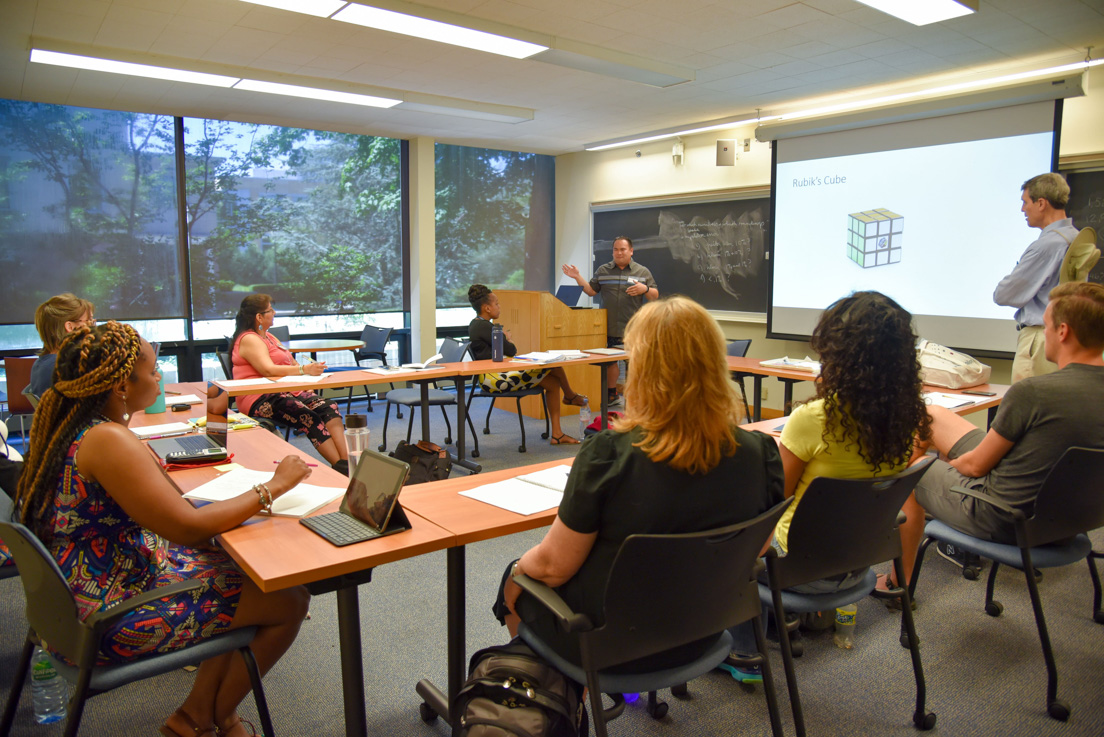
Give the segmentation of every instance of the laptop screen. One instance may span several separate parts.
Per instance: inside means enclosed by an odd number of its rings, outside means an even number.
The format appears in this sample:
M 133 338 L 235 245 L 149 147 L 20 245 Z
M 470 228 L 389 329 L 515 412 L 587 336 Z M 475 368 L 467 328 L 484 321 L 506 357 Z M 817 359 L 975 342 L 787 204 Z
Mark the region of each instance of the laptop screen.
M 206 436 L 223 448 L 227 448 L 228 417 L 229 411 L 229 396 L 227 391 L 210 380 L 207 387 L 206 412 Z
M 363 522 L 379 532 L 384 532 L 399 494 L 409 472 L 409 465 L 404 462 L 373 451 L 364 451 L 361 456 L 340 507 L 341 511 Z
M 577 284 L 561 284 L 557 289 L 555 296 L 562 302 L 570 307 L 576 307 L 583 292 L 583 288 Z

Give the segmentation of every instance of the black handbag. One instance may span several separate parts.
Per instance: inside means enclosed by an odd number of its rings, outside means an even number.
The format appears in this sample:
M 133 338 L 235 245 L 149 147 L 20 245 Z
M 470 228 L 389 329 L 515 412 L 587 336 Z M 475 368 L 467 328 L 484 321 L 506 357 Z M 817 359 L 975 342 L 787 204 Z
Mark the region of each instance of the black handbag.
M 431 442 L 422 440 L 415 444 L 400 441 L 394 452 L 389 455 L 410 465 L 410 472 L 405 485 L 415 484 L 447 479 L 451 471 L 452 463 L 448 451 Z

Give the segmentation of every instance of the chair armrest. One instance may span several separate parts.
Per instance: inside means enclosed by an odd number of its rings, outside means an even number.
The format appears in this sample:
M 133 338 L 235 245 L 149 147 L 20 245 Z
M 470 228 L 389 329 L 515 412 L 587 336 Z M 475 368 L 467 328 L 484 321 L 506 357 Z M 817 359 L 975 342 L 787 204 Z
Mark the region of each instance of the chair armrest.
M 564 631 L 569 632 L 588 631 L 595 628 L 587 615 L 575 613 L 552 588 L 541 582 L 523 574 L 512 578 L 517 585 L 553 614 Z
M 1025 520 L 1026 516 L 1023 511 L 990 496 L 978 493 L 965 487 L 957 486 L 953 486 L 950 491 L 977 499 L 1008 513 L 1016 520 Z
M 204 582 L 197 579 L 183 581 L 157 588 L 126 600 L 89 616 L 84 622 L 97 631 L 101 631 L 132 611 L 151 602 L 176 594 L 201 588 L 204 586 Z

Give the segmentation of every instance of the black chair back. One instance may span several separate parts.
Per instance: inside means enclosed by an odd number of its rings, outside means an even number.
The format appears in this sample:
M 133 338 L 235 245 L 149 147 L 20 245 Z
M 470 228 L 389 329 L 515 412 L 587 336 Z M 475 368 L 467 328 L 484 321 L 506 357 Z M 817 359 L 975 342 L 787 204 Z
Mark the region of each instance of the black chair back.
M 934 460 L 929 456 L 896 476 L 866 479 L 838 479 L 818 477 L 806 489 L 794 513 L 787 536 L 788 554 L 775 562 L 779 588 L 783 589 L 875 565 L 901 555 L 901 543 L 896 520 L 903 505 L 921 477 Z
M 445 338 L 442 342 L 440 349 L 441 356 L 440 363 L 452 363 L 464 361 L 468 350 L 470 341 L 458 341 L 452 338 Z
M 727 351 L 727 355 L 733 357 L 745 357 L 750 346 L 751 339 L 742 339 L 732 341 L 728 344 Z
M 599 629 L 579 634 L 585 641 L 582 651 L 590 653 L 590 668 L 601 670 L 708 637 L 760 614 L 760 604 L 755 572 L 760 552 L 790 501 L 786 499 L 752 520 L 722 528 L 694 533 L 666 535 L 632 535 L 623 542 L 613 564 L 605 592 L 604 605 L 605 624 Z
M 1104 526 L 1104 450 L 1073 446 L 1067 450 L 1052 468 L 1037 495 L 1033 514 L 1024 525 L 1026 539 L 1018 541 L 1021 547 L 1035 547 L 1055 542 Z
M 271 326 L 267 332 L 277 338 L 280 342 L 286 346 L 290 339 L 290 330 L 288 326 Z
M 363 348 L 354 351 L 354 357 L 358 364 L 361 360 L 378 359 L 387 365 L 386 347 L 394 329 L 378 327 L 366 324 L 359 339 L 365 344 Z
M 227 380 L 233 380 L 233 373 L 232 362 L 230 354 L 216 349 L 216 355 Z

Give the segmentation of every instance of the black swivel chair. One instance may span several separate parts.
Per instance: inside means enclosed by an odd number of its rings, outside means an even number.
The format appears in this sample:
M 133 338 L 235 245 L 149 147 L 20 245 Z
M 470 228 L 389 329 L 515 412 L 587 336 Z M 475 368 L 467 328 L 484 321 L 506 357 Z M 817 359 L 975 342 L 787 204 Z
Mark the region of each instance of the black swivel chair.
M 548 439 L 550 435 L 550 420 L 546 393 L 542 387 L 535 387 L 513 391 L 488 392 L 474 381 L 467 400 L 467 418 L 473 441 L 472 457 L 479 457 L 478 439 L 471 421 L 471 403 L 474 398 L 489 398 L 490 402 L 488 407 L 483 434 L 490 434 L 489 422 L 496 400 L 504 398 L 514 398 L 516 402 L 517 413 L 521 435 L 521 444 L 517 450 L 521 453 L 527 452 L 524 422 L 521 406 L 521 398 L 531 396 L 540 396 L 543 405 L 546 424 L 546 429 L 541 435 L 541 439 Z
M 280 343 L 286 346 L 290 340 L 290 330 L 288 326 L 273 326 L 269 328 L 267 332 L 277 338 Z
M 727 349 L 727 355 L 734 357 L 745 357 L 749 348 L 751 343 L 751 339 L 740 339 L 729 342 Z M 743 372 L 733 371 L 731 376 L 739 384 L 741 393 L 744 403 L 746 416 L 749 423 L 751 422 L 751 415 L 747 400 L 746 391 L 744 379 L 749 375 Z
M 365 344 L 362 348 L 352 351 L 358 369 L 364 360 L 379 360 L 384 367 L 388 365 L 386 347 L 394 329 L 377 327 L 370 325 L 365 325 L 359 339 Z M 347 401 L 347 413 L 351 411 L 351 403 L 355 387 L 350 386 Z M 367 401 L 367 410 L 372 412 L 371 395 L 365 386 L 365 397 Z M 401 419 L 401 413 L 397 416 Z M 395 388 L 392 383 L 391 388 Z
M 1101 586 L 1097 571 L 1091 542 L 1085 532 L 1104 526 L 1104 450 L 1075 447 L 1068 449 L 1053 467 L 1040 488 L 1032 511 L 1014 508 L 995 498 L 958 486 L 952 490 L 1004 511 L 1014 519 L 1017 544 L 1002 544 L 967 535 L 937 520 L 927 522 L 910 589 L 915 589 L 926 551 L 933 541 L 945 541 L 958 548 L 993 561 L 988 577 L 984 610 L 992 617 L 1000 616 L 1004 607 L 993 598 L 997 572 L 1002 564 L 1024 571 L 1047 671 L 1047 712 L 1055 720 L 1066 721 L 1070 713 L 1069 704 L 1057 698 L 1057 671 L 1034 569 L 1068 565 L 1086 559 L 1094 589 L 1093 618 L 1097 623 L 1104 623 L 1104 612 L 1100 610 Z
M 789 502 L 788 498 L 754 519 L 735 525 L 696 533 L 665 535 L 632 535 L 622 543 L 611 570 L 604 596 L 604 624 L 598 627 L 585 615 L 572 612 L 555 591 L 526 575 L 515 578 L 519 585 L 555 614 L 564 631 L 577 633 L 583 662 L 571 663 L 552 650 L 522 622 L 518 633 L 538 653 L 570 678 L 588 687 L 596 735 L 606 737 L 606 721 L 620 715 L 624 708 L 623 693 L 649 691 L 649 713 L 659 719 L 667 713 L 666 705 L 656 701 L 655 690 L 671 687 L 675 694 L 685 694 L 685 683 L 716 668 L 731 651 L 732 638 L 727 628 L 751 620 L 760 656 L 754 664 L 762 665 L 765 691 L 773 734 L 779 737 L 783 733 L 762 625 L 755 573 L 759 554 Z M 705 655 L 683 666 L 648 673 L 609 673 L 608 669 L 711 636 L 716 638 Z M 665 572 L 662 596 L 657 596 L 654 587 L 641 582 L 653 581 L 657 570 Z M 602 693 L 611 694 L 615 705 L 607 711 L 602 708 Z
M 408 424 L 407 443 L 411 440 L 414 417 L 413 408 L 421 408 L 421 388 L 415 387 L 391 390 L 386 394 L 387 405 L 385 411 L 385 420 L 383 430 L 383 441 L 378 447 L 379 452 L 385 451 L 387 446 L 386 438 L 391 405 L 406 406 L 411 410 Z M 445 407 L 455 405 L 458 400 L 455 392 L 433 387 L 428 390 L 428 406 L 439 406 L 446 422 L 446 430 L 445 445 L 452 444 L 451 425 Z M 468 350 L 469 342 L 445 338 L 440 346 L 441 363 L 453 363 L 463 361 Z
M 786 633 L 785 613 L 830 611 L 868 596 L 876 589 L 876 574 L 870 569 L 859 583 L 846 589 L 829 593 L 807 594 L 785 590 L 791 587 L 847 573 L 892 560 L 898 581 L 904 581 L 901 541 L 897 526 L 900 510 L 918 481 L 934 459 L 928 458 L 893 477 L 868 479 L 834 479 L 818 477 L 806 489 L 794 513 L 787 536 L 788 554 L 782 558 L 769 551 L 767 557 L 768 585 L 759 584 L 759 592 L 763 603 L 772 608 L 779 633 Z M 903 622 L 911 655 L 917 694 L 913 722 L 918 729 L 929 730 L 935 725 L 936 715 L 925 710 L 926 689 L 908 588 L 898 587 L 880 597 L 901 599 Z M 788 635 L 782 635 L 780 641 L 795 727 L 799 737 L 806 733 L 793 662 L 794 652 Z
M 0 535 L 18 564 L 26 600 L 26 616 L 30 626 L 14 674 L 14 686 L 10 692 L 0 724 L 0 737 L 8 737 L 13 724 L 34 648 L 44 641 L 75 665 L 69 665 L 51 655 L 51 660 L 60 675 L 75 687 L 69 702 L 65 737 L 75 737 L 79 729 L 85 700 L 132 682 L 163 674 L 235 650 L 241 652 L 249 673 L 263 732 L 270 737 L 274 734 L 259 672 L 250 645 L 256 633 L 256 627 L 241 628 L 165 654 L 146 656 L 123 664 L 97 665 L 97 655 L 106 630 L 124 614 L 163 597 L 200 588 L 204 584 L 196 580 L 174 583 L 131 598 L 81 620 L 72 594 L 60 569 L 41 542 L 24 525 L 0 521 Z

